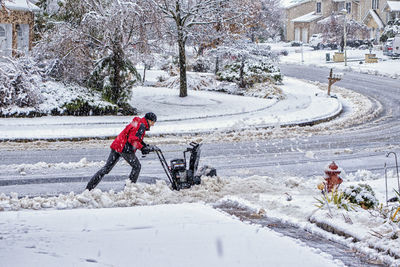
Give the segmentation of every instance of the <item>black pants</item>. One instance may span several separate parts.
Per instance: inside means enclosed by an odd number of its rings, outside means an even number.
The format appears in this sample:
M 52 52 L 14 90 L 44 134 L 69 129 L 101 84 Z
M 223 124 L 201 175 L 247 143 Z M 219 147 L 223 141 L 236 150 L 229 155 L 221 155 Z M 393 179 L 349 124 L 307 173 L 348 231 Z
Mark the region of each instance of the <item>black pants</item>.
M 119 153 L 112 149 L 111 150 L 108 159 L 106 163 L 91 179 L 87 185 L 86 189 L 93 190 L 91 189 L 95 188 L 104 176 L 104 175 L 109 173 L 118 161 L 121 156 L 127 161 L 132 168 L 132 170 L 129 176 L 129 179 L 135 184 L 137 180 L 141 169 L 141 165 L 139 161 L 134 152 L 126 153 Z

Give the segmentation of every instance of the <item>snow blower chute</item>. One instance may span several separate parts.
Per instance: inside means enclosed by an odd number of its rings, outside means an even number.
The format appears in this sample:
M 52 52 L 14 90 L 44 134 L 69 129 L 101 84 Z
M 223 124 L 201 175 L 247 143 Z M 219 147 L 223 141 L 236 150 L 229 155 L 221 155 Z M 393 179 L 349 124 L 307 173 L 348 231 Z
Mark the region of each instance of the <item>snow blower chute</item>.
M 191 142 L 189 147 L 183 152 L 185 158 L 174 159 L 170 161 L 170 165 L 169 166 L 161 150 L 157 147 L 154 149 L 169 180 L 172 186 L 172 189 L 177 190 L 189 188 L 193 185 L 201 183 L 201 175 L 204 173 L 197 173 L 198 166 L 201 152 L 201 148 L 202 144 Z M 210 176 L 216 175 L 216 170 L 212 169 L 208 174 Z M 190 153 L 189 165 L 187 167 L 187 153 Z

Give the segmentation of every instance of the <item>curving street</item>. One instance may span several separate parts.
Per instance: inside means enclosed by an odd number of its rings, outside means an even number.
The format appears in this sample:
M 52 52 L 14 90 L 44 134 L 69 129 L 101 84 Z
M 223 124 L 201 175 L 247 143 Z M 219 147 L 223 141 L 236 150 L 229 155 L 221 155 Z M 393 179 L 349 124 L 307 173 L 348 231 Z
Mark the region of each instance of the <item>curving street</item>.
M 201 164 L 215 166 L 220 176 L 233 176 L 266 175 L 279 178 L 282 174 L 306 177 L 323 174 L 324 167 L 333 160 L 347 173 L 365 169 L 383 175 L 385 161 L 389 167 L 394 166 L 394 159 L 384 157 L 388 151 L 398 151 L 399 144 L 400 126 L 398 118 L 400 114 L 400 81 L 389 78 L 350 72 L 345 72 L 343 80 L 334 85 L 356 91 L 368 97 L 375 103 L 376 115 L 362 123 L 354 122 L 346 127 L 335 125 L 336 120 L 311 127 L 299 128 L 284 128 L 276 135 L 265 134 L 259 135 L 253 132 L 244 133 L 242 138 L 231 138 L 228 134 L 215 139 L 205 136 L 191 137 L 204 142 Z M 17 192 L 21 195 L 51 195 L 73 191 L 81 192 L 89 178 L 102 164 L 108 154 L 110 140 L 101 140 L 77 143 L 71 142 L 60 142 L 44 145 L 36 145 L 12 144 L 1 152 L 2 171 L 0 182 L 0 193 Z M 328 69 L 296 65 L 281 65 L 281 69 L 284 75 L 324 83 L 327 79 Z M 140 182 L 153 182 L 157 179 L 167 179 L 155 155 L 150 155 L 141 160 L 143 166 Z M 129 172 L 129 166 L 120 161 L 120 167 L 116 168 L 100 183 L 99 188 L 104 190 L 109 189 L 121 190 Z M 167 159 L 181 157 L 181 153 L 186 147 L 185 138 L 176 137 L 171 141 L 156 138 L 150 143 L 159 143 Z M 77 168 L 60 167 L 67 162 L 81 162 L 82 160 L 90 163 Z M 36 166 L 40 162 L 53 166 L 50 168 Z M 30 169 L 30 164 L 36 164 L 34 169 Z M 260 131 L 266 133 L 271 130 L 265 129 Z M 343 117 L 348 112 L 345 107 Z

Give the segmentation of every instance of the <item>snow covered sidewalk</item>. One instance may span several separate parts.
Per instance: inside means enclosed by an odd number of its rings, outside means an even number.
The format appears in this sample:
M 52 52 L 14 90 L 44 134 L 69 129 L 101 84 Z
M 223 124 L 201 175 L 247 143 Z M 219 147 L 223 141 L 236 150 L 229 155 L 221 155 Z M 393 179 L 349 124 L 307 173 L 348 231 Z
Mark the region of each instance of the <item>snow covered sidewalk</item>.
M 341 266 L 340 261 L 334 261 L 331 256 L 314 249 L 307 247 L 300 242 L 276 233 L 266 228 L 244 223 L 203 204 L 181 204 L 175 205 L 141 206 L 126 208 L 57 210 L 2 212 L 0 219 L 4 234 L 0 243 L 0 254 L 3 266 L 93 266 L 148 266 L 231 266 Z
M 158 116 L 158 122 L 147 135 L 179 134 L 188 133 L 208 132 L 218 130 L 234 130 L 255 127 L 269 127 L 289 125 L 308 124 L 326 120 L 339 114 L 342 109 L 342 104 L 338 99 L 329 97 L 315 85 L 291 78 L 286 77 L 281 88 L 287 97 L 283 100 L 257 98 L 255 97 L 239 96 L 207 91 L 189 91 L 189 96 L 185 98 L 179 98 L 176 90 L 164 88 L 150 87 L 138 87 L 134 89 L 132 104 L 143 114 L 149 111 L 155 112 Z M 100 116 L 94 117 L 49 116 L 38 118 L 0 118 L 0 140 L 29 140 L 48 139 L 103 138 L 116 136 L 126 124 L 131 121 L 132 116 Z

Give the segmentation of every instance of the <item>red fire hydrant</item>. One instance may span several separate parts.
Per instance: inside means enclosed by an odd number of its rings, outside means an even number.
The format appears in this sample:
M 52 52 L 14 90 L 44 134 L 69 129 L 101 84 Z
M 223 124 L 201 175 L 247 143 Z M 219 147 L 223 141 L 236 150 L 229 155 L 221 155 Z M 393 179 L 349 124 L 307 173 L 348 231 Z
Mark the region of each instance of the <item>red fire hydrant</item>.
M 336 190 L 343 181 L 343 179 L 338 176 L 341 172 L 335 162 L 333 161 L 328 167 L 325 171 L 326 176 L 325 179 L 325 187 L 328 192 L 332 192 L 330 191 Z

